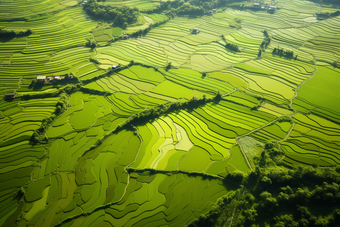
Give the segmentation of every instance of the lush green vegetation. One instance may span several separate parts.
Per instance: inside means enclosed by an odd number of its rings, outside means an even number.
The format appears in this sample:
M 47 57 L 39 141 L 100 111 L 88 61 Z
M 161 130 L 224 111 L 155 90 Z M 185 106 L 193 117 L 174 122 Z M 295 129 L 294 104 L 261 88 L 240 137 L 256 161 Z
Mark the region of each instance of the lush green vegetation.
M 29 29 L 25 31 L 18 31 L 10 30 L 0 29 L 0 41 L 5 42 L 3 41 L 7 41 L 16 37 L 21 37 L 28 36 L 32 34 L 32 31 Z
M 281 48 L 274 48 L 272 52 L 272 54 L 273 54 L 285 57 L 290 59 L 294 58 L 294 52 L 292 51 L 282 49 L 284 48 L 279 49 Z
M 136 22 L 139 16 L 139 12 L 138 8 L 131 8 L 127 6 L 117 7 L 112 7 L 109 5 L 102 5 L 98 4 L 95 0 L 89 0 L 83 7 L 87 14 L 97 19 L 105 20 L 106 21 L 113 22 L 113 25 L 122 27 L 124 29 L 126 28 L 128 24 L 132 24 Z
M 0 92 L 3 98 L 0 102 L 0 226 L 57 226 L 61 227 L 90 226 L 256 226 L 337 226 L 339 221 L 340 114 L 338 88 L 340 84 L 339 58 L 340 54 L 340 19 L 336 7 L 309 1 L 285 0 L 257 4 L 253 1 L 213 0 L 166 1 L 138 0 L 75 1 L 71 0 L 5 0 L 0 2 Z
M 291 170 L 277 169 L 275 170 L 271 169 L 267 170 L 259 168 L 244 177 L 242 174 L 226 176 L 225 182 L 235 182 L 240 188 L 231 195 L 229 195 L 219 202 L 217 207 L 206 215 L 202 215 L 189 226 L 222 226 L 226 223 L 232 223 L 236 226 L 266 225 L 273 226 L 335 226 L 338 224 L 340 211 L 337 205 L 339 201 L 339 173 L 333 169 L 322 169 L 311 167 L 300 167 Z

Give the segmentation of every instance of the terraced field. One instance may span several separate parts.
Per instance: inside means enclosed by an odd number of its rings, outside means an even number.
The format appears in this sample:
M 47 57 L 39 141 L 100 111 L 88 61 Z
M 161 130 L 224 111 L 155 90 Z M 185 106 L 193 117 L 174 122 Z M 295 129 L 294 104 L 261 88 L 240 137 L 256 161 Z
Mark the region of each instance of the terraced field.
M 147 24 L 140 26 L 131 25 L 126 30 L 89 17 L 80 6 L 81 1 L 5 0 L 0 2 L 0 29 L 19 31 L 30 29 L 32 33 L 26 36 L 7 38 L 0 37 L 0 94 L 5 98 L 0 100 L 0 226 L 176 226 L 186 226 L 209 212 L 216 204 L 235 190 L 235 185 L 226 178 L 254 170 L 258 159 L 269 144 L 273 144 L 283 168 L 304 165 L 335 167 L 340 164 L 340 97 L 337 91 L 340 84 L 339 56 L 340 44 L 338 39 L 340 16 L 318 21 L 315 13 L 336 11 L 334 9 L 307 1 L 293 0 L 277 0 L 278 10 L 272 14 L 265 11 L 240 10 L 229 7 L 218 8 L 216 13 L 199 16 L 177 16 L 170 18 L 164 13 L 142 14 Z M 137 7 L 141 11 L 155 9 L 161 1 L 125 0 L 108 0 L 99 3 L 104 5 Z M 73 79 L 64 79 L 48 82 L 34 81 L 38 76 L 63 77 L 73 75 Z M 134 37 L 133 33 L 154 24 L 170 19 L 165 23 L 154 27 L 143 36 Z M 294 52 L 292 59 L 272 53 L 275 47 Z M 232 51 L 226 47 L 227 42 L 237 45 L 240 51 Z M 90 40 L 98 43 L 92 48 L 85 45 Z M 265 48 L 262 43 L 265 38 L 271 40 Z M 198 35 L 189 31 L 198 27 Z M 13 99 L 8 93 L 16 93 Z M 131 34 L 130 39 L 122 34 Z

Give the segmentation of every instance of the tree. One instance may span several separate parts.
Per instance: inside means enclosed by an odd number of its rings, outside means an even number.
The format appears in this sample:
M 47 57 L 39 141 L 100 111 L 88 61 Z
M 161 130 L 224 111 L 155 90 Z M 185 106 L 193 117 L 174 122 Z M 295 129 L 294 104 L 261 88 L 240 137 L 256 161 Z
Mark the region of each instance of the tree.
M 166 70 L 168 70 L 172 68 L 172 65 L 170 61 L 166 67 Z
M 124 22 L 122 28 L 125 29 L 128 27 L 128 23 L 126 22 Z
M 87 39 L 86 43 L 85 44 L 86 47 L 95 48 L 96 48 L 97 44 L 95 40 L 91 39 Z
M 214 102 L 217 103 L 222 99 L 222 96 L 219 91 L 218 93 L 214 98 Z

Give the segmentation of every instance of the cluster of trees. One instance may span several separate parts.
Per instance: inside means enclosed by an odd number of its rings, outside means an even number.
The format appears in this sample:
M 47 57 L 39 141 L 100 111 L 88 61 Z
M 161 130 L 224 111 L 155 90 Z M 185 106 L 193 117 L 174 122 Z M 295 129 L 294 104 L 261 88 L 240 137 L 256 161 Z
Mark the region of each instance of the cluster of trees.
M 340 68 L 340 64 L 339 61 L 333 61 L 331 64 L 333 67 Z
M 228 196 L 217 203 L 214 209 L 193 222 L 189 227 L 210 226 L 223 226 L 227 221 L 227 219 L 233 216 L 232 222 L 233 226 L 251 226 L 254 224 L 261 226 L 265 224 L 276 227 L 321 226 L 338 226 L 340 219 L 340 167 L 337 167 L 335 171 L 329 168 L 322 168 L 310 166 L 299 166 L 292 169 L 276 168 L 265 169 L 258 167 L 248 175 L 238 172 L 231 173 L 225 178 L 225 182 L 230 187 L 230 183 L 239 184 L 239 189 L 235 191 L 232 197 Z
M 222 34 L 221 36 L 223 41 L 226 43 L 225 48 L 226 48 L 232 51 L 239 52 L 240 50 L 239 51 L 239 46 L 236 44 L 232 44 L 234 43 L 229 42 L 226 40 L 224 35 Z
M 293 51 L 285 50 L 282 48 L 274 48 L 274 51 L 273 49 L 272 54 L 278 55 L 286 58 L 293 59 L 294 57 L 294 53 Z M 296 54 L 295 59 L 297 59 L 297 55 Z
M 173 17 L 177 15 L 201 15 L 208 14 L 211 9 L 217 8 L 225 6 L 230 3 L 241 1 L 242 0 L 174 0 L 176 1 L 171 1 L 163 2 L 154 9 L 148 10 L 143 12 L 150 13 L 164 13 L 169 16 Z
M 247 192 L 245 196 L 246 200 L 242 205 L 244 209 L 242 213 L 237 220 L 238 225 L 250 226 L 255 223 L 260 223 L 265 221 L 270 222 L 271 226 L 336 226 L 340 219 L 340 210 L 338 206 L 340 199 L 340 176 L 338 172 L 327 169 L 322 169 L 311 167 L 301 167 L 291 170 L 276 169 L 264 171 L 260 169 L 250 174 L 247 180 L 250 184 L 257 184 L 252 191 Z M 254 179 L 249 179 L 250 175 Z M 326 211 L 326 216 L 322 211 Z
M 262 50 L 267 49 L 267 48 L 269 45 L 271 41 L 271 38 L 269 37 L 265 37 L 262 42 L 260 46 L 260 47 Z
M 97 19 L 104 20 L 104 21 L 113 22 L 113 25 L 123 27 L 121 28 L 125 29 L 129 23 L 130 24 L 137 22 L 139 16 L 140 16 L 138 8 L 135 7 L 133 8 L 127 6 L 117 7 L 113 7 L 109 5 L 102 5 L 98 4 L 95 0 L 88 0 L 88 1 L 83 7 L 87 14 Z
M 238 45 L 228 42 L 227 42 L 225 46 L 227 49 L 237 52 L 239 52 L 239 48 Z
M 28 36 L 32 34 L 32 31 L 29 29 L 25 31 L 16 31 L 12 30 L 0 29 L 0 40 L 3 41 L 9 40 L 14 38 L 17 37 L 21 37 Z
M 86 41 L 85 46 L 88 47 L 93 48 L 97 47 L 97 43 L 94 39 L 90 38 L 92 39 L 86 39 Z
M 279 123 L 284 122 L 291 122 L 292 121 L 290 117 L 286 116 L 283 116 L 278 118 L 278 122 L 281 122 Z
M 271 38 L 267 30 L 266 29 L 263 31 L 264 37 L 264 38 L 261 44 L 260 45 L 259 51 L 258 54 L 258 58 L 262 57 L 262 52 L 265 51 L 270 44 L 271 42 Z
M 328 4 L 339 5 L 340 3 L 338 0 L 311 0 L 311 2 L 313 2 L 321 4 Z
M 186 2 L 182 0 L 174 0 L 176 1 L 171 1 L 163 2 L 154 9 L 148 10 L 144 12 L 149 13 L 159 13 L 163 12 L 164 13 L 168 16 L 173 18 L 177 15 L 204 15 L 206 12 L 202 5 L 196 5 L 195 6 L 194 1 L 188 1 Z
M 340 11 L 335 11 L 337 12 L 329 13 L 330 12 L 316 14 L 317 18 L 318 19 L 320 20 L 329 18 L 338 16 L 340 15 Z

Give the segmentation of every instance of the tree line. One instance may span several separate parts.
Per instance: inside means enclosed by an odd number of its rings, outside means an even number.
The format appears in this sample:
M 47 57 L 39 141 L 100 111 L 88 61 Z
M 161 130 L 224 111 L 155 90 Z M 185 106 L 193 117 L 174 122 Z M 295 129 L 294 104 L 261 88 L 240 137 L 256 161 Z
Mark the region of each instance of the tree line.
M 340 15 L 340 11 L 339 10 L 337 11 L 332 13 L 328 12 L 324 13 L 317 13 L 316 15 L 318 20 L 328 19 L 329 18 L 335 17 Z
M 16 31 L 12 30 L 0 29 L 0 40 L 3 41 L 9 40 L 14 38 L 17 37 L 21 37 L 28 36 L 32 34 L 32 31 L 29 29 L 28 29 L 25 31 Z
M 138 8 L 134 7 L 123 6 L 121 7 L 113 7 L 109 5 L 102 5 L 98 4 L 95 0 L 87 0 L 89 1 L 85 4 L 84 4 L 83 8 L 87 14 L 96 19 L 103 20 L 103 21 L 112 22 L 114 26 L 118 26 L 123 28 L 124 29 L 126 28 L 128 24 L 132 24 L 136 22 L 137 22 L 139 16 L 140 16 Z
M 272 54 L 278 55 L 286 58 L 293 59 L 294 57 L 294 53 L 293 51 L 285 50 L 282 48 L 274 48 L 272 52 Z M 297 59 L 297 55 L 296 54 L 295 59 Z
M 181 0 L 177 0 L 173 1 L 161 2 L 156 8 L 144 11 L 142 12 L 149 13 L 164 13 L 169 16 L 173 18 L 177 15 L 194 15 L 201 16 L 199 15 L 209 14 L 211 9 L 217 8 L 225 6 L 230 3 L 242 1 L 240 0 L 185 0 L 187 1 Z
M 309 1 L 321 4 L 328 4 L 339 5 L 340 3 L 338 0 L 311 0 Z

